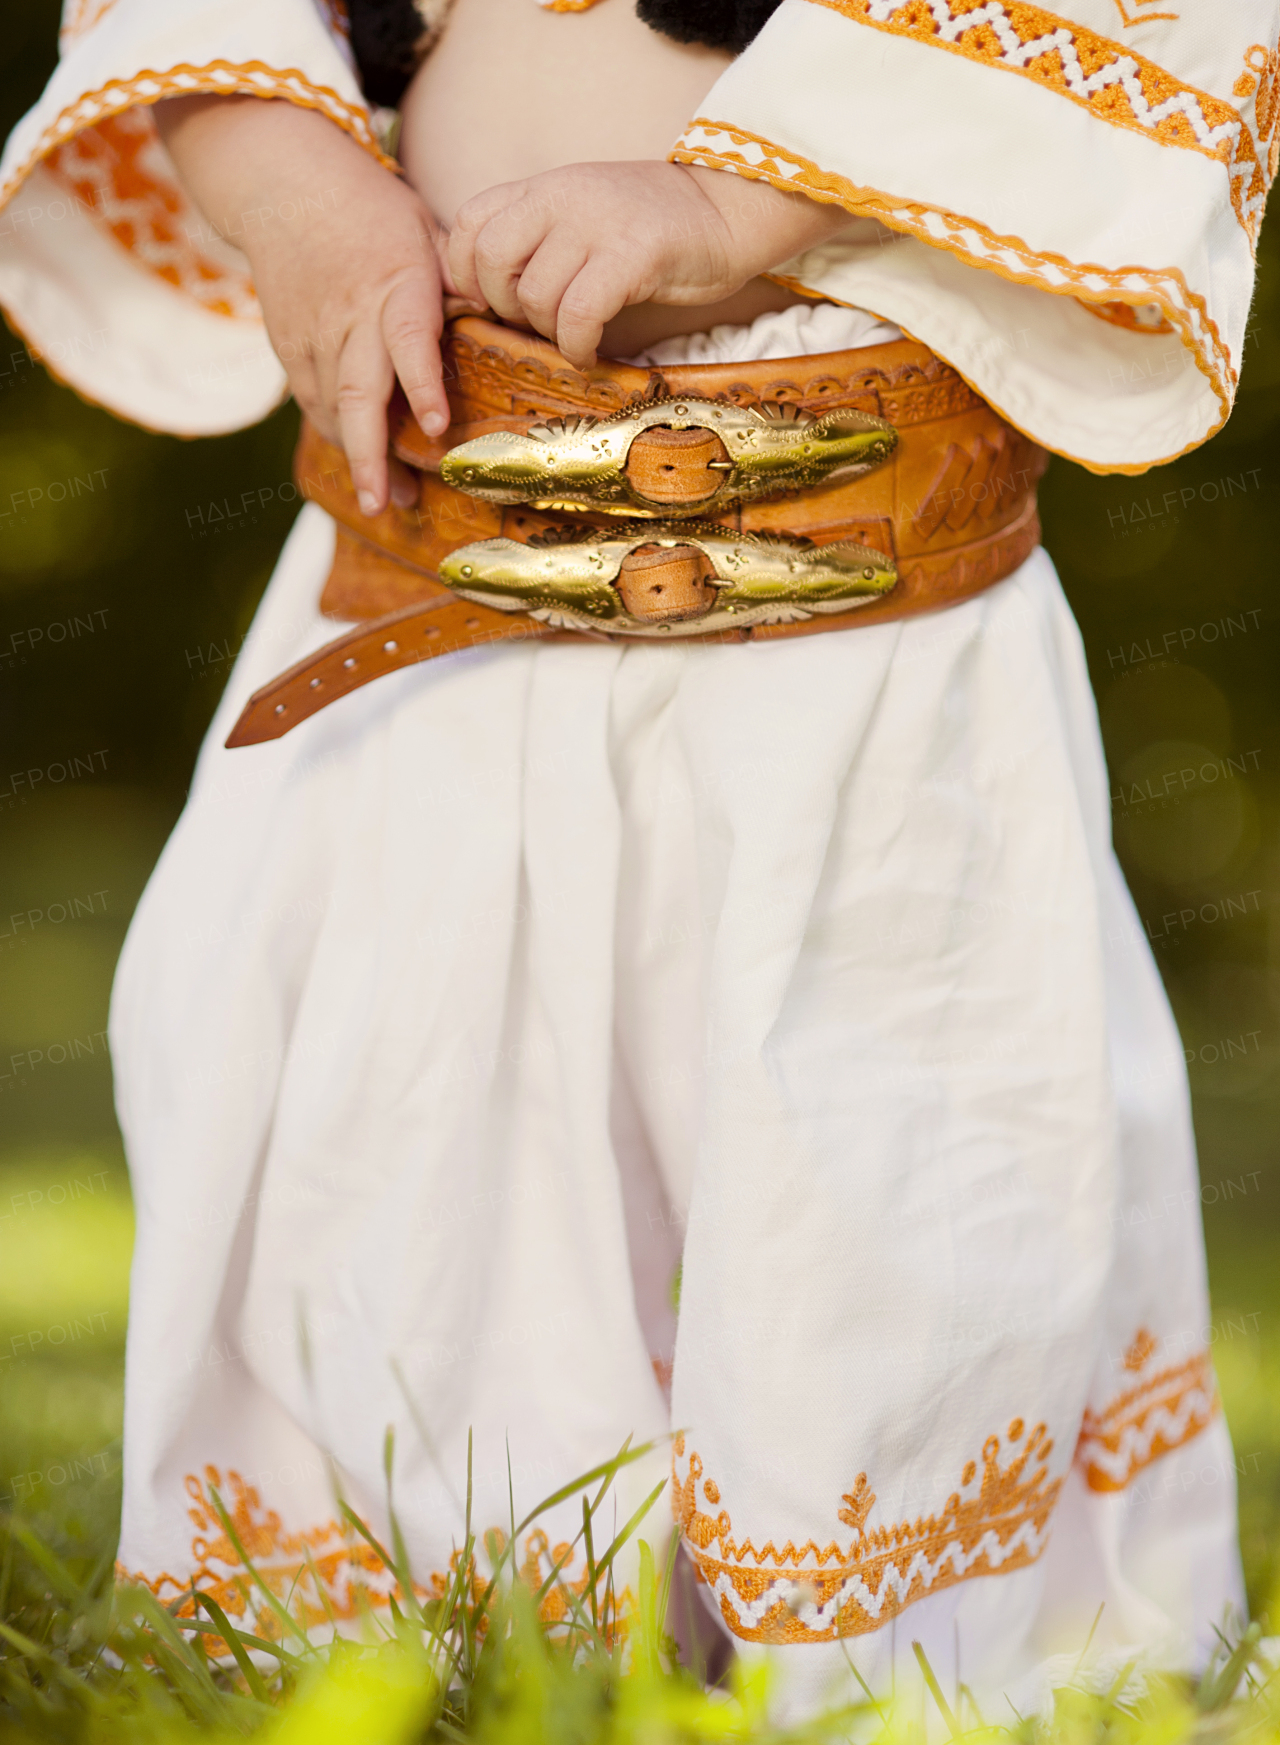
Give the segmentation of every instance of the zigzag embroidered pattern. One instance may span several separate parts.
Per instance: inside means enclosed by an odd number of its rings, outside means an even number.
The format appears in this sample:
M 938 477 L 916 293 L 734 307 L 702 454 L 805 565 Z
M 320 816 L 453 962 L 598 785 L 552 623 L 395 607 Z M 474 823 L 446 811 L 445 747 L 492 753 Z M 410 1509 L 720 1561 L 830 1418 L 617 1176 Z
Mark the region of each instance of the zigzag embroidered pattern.
M 1268 186 L 1251 131 L 1231 103 L 1187 84 L 1160 66 L 1086 27 L 1038 7 L 1006 0 L 815 0 L 819 4 L 872 27 L 946 49 L 979 63 L 1026 76 L 1085 107 L 1096 119 L 1142 133 L 1164 145 L 1195 150 L 1223 162 L 1231 175 L 1231 197 L 1236 216 L 1255 245 Z
M 1221 1408 L 1208 1354 L 1201 1353 L 1181 1364 L 1160 1371 L 1121 1394 L 1101 1412 L 1086 1411 L 1075 1457 L 1091 1490 L 1099 1492 L 1121 1491 L 1148 1465 L 1165 1453 L 1182 1446 L 1205 1428 Z
M 1035 1562 L 1047 1544 L 1048 1522 L 1063 1481 L 1048 1478 L 1047 1461 L 1054 1444 L 1039 1423 L 1002 1470 L 999 1463 L 1001 1438 L 989 1436 L 982 1451 L 982 1475 L 972 1460 L 940 1514 L 866 1531 L 865 1521 L 877 1499 L 860 1473 L 837 1516 L 856 1533 L 846 1550 L 832 1540 L 824 1549 L 811 1540 L 797 1548 L 790 1540 L 779 1550 L 771 1540 L 758 1550 L 748 1538 L 739 1546 L 731 1536 L 732 1520 L 723 1508 L 713 1517 L 698 1508 L 697 1491 L 704 1470 L 700 1456 L 691 1451 L 683 1481 L 673 1461 L 673 1510 L 701 1576 L 717 1596 L 726 1625 L 740 1639 L 774 1643 L 825 1642 L 876 1630 L 917 1599 L 972 1577 L 1015 1570 Z M 715 1506 L 721 1499 L 717 1484 L 708 1478 L 702 1482 L 703 1497 Z M 1025 1424 L 1016 1418 L 1006 1432 L 1011 1446 L 1022 1442 Z M 675 1437 L 675 1461 L 684 1457 L 685 1438 Z
M 1036 252 L 1020 238 L 998 235 L 976 220 L 923 204 L 897 199 L 878 190 L 858 185 L 767 139 L 726 123 L 698 116 L 668 155 L 672 160 L 736 173 L 789 191 L 800 190 L 812 199 L 840 204 L 854 214 L 873 216 L 889 227 L 947 251 L 965 263 L 989 269 L 1014 282 L 1100 304 L 1118 301 L 1154 306 L 1173 324 L 1219 400 L 1221 418 L 1215 432 L 1228 417 L 1237 373 L 1203 298 L 1191 290 L 1178 269 L 1105 268 L 1095 264 L 1078 264 L 1056 254 Z

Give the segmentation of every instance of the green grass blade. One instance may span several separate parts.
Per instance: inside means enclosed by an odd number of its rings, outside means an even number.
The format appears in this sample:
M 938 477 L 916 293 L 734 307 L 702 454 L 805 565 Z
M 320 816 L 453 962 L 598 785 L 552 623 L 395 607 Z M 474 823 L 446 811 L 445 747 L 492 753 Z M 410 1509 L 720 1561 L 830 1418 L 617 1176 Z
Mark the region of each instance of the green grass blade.
M 1234 1695 L 1242 1677 L 1254 1656 L 1262 1636 L 1262 1625 L 1255 1620 L 1246 1630 L 1218 1672 L 1206 1675 L 1196 1693 L 1196 1707 L 1200 1713 L 1213 1713 L 1225 1708 Z
M 264 1705 L 270 1704 L 266 1686 L 259 1671 L 253 1664 L 240 1640 L 240 1633 L 230 1623 L 220 1605 L 208 1593 L 200 1592 L 197 1596 L 199 1603 L 206 1609 L 234 1658 L 253 1696 Z
M 593 1630 L 599 1632 L 598 1601 L 596 1590 L 596 1570 L 593 1541 L 591 1509 L 589 1501 L 585 1495 L 582 1498 L 583 1524 L 582 1533 L 586 1563 L 587 1594 L 589 1598 Z
M 911 1646 L 929 1690 L 953 1739 L 960 1737 L 961 1730 L 944 1696 L 927 1658 L 924 1648 L 919 1641 L 913 1641 Z
M 78 1606 L 85 1604 L 87 1597 L 81 1586 L 51 1550 L 19 1518 L 11 1517 L 9 1527 L 11 1537 L 17 1540 L 27 1554 L 63 1598 Z
M 307 1652 L 314 1656 L 316 1651 L 305 1631 L 285 1609 L 250 1559 L 218 1491 L 211 1487 L 210 1494 L 216 1512 L 242 1564 L 248 1571 L 286 1635 L 296 1636 Z
M 662 1493 L 667 1487 L 668 1479 L 664 1477 L 635 1512 L 625 1526 L 615 1537 L 601 1560 L 601 1567 L 611 1567 L 615 1557 L 642 1522 Z
M 657 1441 L 651 1441 L 632 1450 L 624 1444 L 624 1451 L 563 1486 L 542 1500 L 521 1522 L 517 1532 L 522 1533 L 537 1520 L 540 1515 L 582 1491 L 602 1476 L 610 1482 L 620 1470 L 643 1457 L 657 1446 Z
M 60 1686 L 92 1706 L 101 1706 L 97 1693 L 90 1690 L 79 1675 L 61 1661 L 52 1651 L 0 1620 L 0 1637 L 10 1642 L 22 1655 L 41 1664 Z

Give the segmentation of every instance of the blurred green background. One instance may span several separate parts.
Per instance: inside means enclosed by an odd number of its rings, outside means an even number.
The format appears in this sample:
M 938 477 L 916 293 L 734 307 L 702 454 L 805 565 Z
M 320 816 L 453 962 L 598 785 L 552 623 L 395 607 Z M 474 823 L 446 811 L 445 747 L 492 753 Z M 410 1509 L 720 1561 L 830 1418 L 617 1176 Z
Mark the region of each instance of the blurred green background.
M 256 429 L 217 440 L 185 442 L 126 427 L 54 383 L 11 336 L 0 362 L 0 499 L 69 475 L 103 474 L 95 492 L 0 519 L 0 672 L 5 760 L 0 778 L 0 1509 L 16 1507 L 58 1539 L 110 1551 L 118 1511 L 120 1395 L 131 1215 L 103 1040 L 112 970 L 133 906 L 181 805 L 200 740 L 296 508 L 277 495 L 240 520 L 200 525 L 208 503 L 287 482 L 297 414 L 288 406 Z M 1111 768 L 1117 845 L 1189 1049 L 1215 1304 L 1215 1350 L 1239 1460 L 1244 1551 L 1254 1607 L 1272 1604 L 1280 1539 L 1280 1198 L 1280 960 L 1275 920 L 1280 824 L 1280 708 L 1276 685 L 1280 438 L 1280 220 L 1265 235 L 1241 393 L 1229 427 L 1202 450 L 1140 479 L 1098 478 L 1056 459 L 1042 489 L 1045 534 L 1084 632 Z M 0 132 L 34 101 L 55 59 L 57 9 L 45 0 L 10 9 L 0 44 Z M 1227 774 L 1161 808 L 1136 802 L 1139 784 L 1216 758 Z M 79 758 L 78 779 L 28 792 L 8 774 Z

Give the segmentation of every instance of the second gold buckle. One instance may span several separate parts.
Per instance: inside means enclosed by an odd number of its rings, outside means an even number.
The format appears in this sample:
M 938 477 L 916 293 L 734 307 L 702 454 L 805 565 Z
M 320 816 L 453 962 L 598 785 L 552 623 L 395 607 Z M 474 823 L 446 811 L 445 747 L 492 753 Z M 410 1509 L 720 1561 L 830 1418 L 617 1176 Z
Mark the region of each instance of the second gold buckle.
M 714 523 L 638 523 L 607 530 L 567 527 L 526 544 L 503 537 L 476 542 L 453 551 L 439 565 L 440 580 L 461 597 L 501 610 L 526 613 L 559 628 L 636 636 L 696 636 L 848 612 L 884 596 L 897 582 L 896 566 L 883 553 L 850 541 L 818 546 L 804 539 L 738 533 Z

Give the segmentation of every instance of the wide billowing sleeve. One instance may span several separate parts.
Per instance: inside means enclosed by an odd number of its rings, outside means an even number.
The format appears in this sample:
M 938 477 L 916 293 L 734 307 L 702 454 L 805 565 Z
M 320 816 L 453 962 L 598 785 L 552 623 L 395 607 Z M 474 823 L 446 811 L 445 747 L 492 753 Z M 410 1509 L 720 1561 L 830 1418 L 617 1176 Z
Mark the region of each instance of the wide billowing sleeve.
M 784 0 L 760 35 L 721 77 L 672 153 L 674 160 L 737 173 L 841 205 L 863 222 L 778 271 L 798 287 L 879 311 L 931 346 L 1028 435 L 1098 471 L 1138 472 L 1200 444 L 1226 421 L 1235 391 L 1252 289 L 1257 235 L 1280 144 L 1280 0 L 1071 0 L 1069 14 L 1011 0 Z
M 0 303 L 35 355 L 80 393 L 140 425 L 185 435 L 211 434 L 245 426 L 265 416 L 286 393 L 285 372 L 268 341 L 244 257 L 229 238 L 214 234 L 186 198 L 157 134 L 150 106 L 162 98 L 203 92 L 255 94 L 320 109 L 374 155 L 381 156 L 339 23 L 311 0 L 68 0 L 59 63 L 40 101 L 13 130 L 0 161 Z M 296 211 L 245 214 L 244 225 L 289 219 L 325 202 L 326 189 L 289 190 Z

